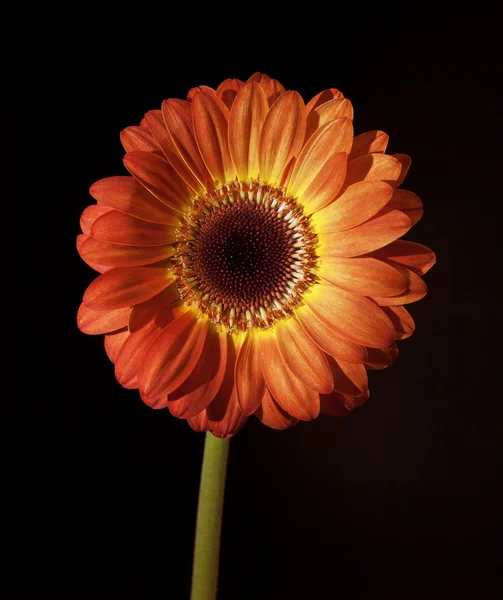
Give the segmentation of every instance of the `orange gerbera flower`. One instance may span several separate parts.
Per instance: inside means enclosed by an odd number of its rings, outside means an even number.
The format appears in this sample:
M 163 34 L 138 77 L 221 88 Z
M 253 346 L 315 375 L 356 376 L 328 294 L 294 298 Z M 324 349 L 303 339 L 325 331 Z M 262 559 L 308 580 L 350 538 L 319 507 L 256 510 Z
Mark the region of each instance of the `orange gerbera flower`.
M 415 324 L 403 305 L 421 299 L 427 291 L 421 277 L 436 262 L 432 251 L 414 242 L 396 241 L 422 217 L 422 203 L 413 192 L 395 189 L 402 183 L 411 161 L 405 154 L 385 155 L 388 136 L 380 130 L 353 137 L 353 105 L 336 89 L 325 90 L 305 105 L 297 91 L 286 91 L 279 82 L 257 72 L 245 83 L 229 78 L 215 90 L 205 86 L 190 90 L 187 100 L 167 99 L 160 110 L 149 111 L 139 126 L 126 128 L 120 136 L 126 152 L 124 163 L 131 176 L 110 177 L 94 184 L 89 192 L 98 203 L 84 209 L 77 244 L 82 259 L 101 274 L 86 290 L 78 315 L 79 329 L 88 334 L 105 334 L 105 348 L 115 367 L 116 378 L 126 388 L 139 388 L 142 399 L 152 408 L 168 408 L 173 415 L 187 420 L 195 430 L 208 430 L 220 438 L 235 434 L 252 414 L 269 427 L 282 429 L 316 418 L 318 414 L 345 415 L 369 398 L 367 370 L 387 367 L 397 356 L 396 340 L 411 336 Z

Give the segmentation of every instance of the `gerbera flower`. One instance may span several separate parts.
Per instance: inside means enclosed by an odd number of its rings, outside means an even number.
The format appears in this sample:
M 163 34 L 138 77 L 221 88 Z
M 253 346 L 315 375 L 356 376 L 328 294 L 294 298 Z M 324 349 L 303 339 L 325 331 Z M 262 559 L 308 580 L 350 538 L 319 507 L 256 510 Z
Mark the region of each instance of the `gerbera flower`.
M 168 408 L 173 415 L 187 420 L 195 430 L 208 430 L 220 438 L 235 434 L 252 414 L 269 427 L 283 429 L 315 418 L 321 413 L 344 416 L 369 398 L 367 370 L 388 367 L 397 356 L 396 341 L 411 336 L 415 325 L 404 305 L 424 297 L 427 288 L 420 277 L 436 262 L 432 251 L 416 243 L 399 240 L 422 216 L 422 203 L 414 193 L 396 188 L 402 183 L 411 161 L 405 154 L 385 155 L 388 136 L 380 130 L 353 136 L 353 106 L 336 88 L 323 91 L 305 105 L 300 95 L 265 75 L 254 74 L 247 82 L 228 79 L 215 90 L 205 86 L 190 90 L 187 100 L 167 99 L 160 110 L 149 111 L 139 126 L 128 127 L 121 134 L 129 176 L 110 177 L 94 184 L 89 191 L 97 203 L 85 209 L 81 220 L 82 232 L 77 241 L 80 256 L 101 275 L 87 288 L 78 315 L 79 329 L 88 334 L 105 334 L 105 348 L 115 367 L 116 378 L 126 388 L 138 388 L 145 403 L 154 408 Z

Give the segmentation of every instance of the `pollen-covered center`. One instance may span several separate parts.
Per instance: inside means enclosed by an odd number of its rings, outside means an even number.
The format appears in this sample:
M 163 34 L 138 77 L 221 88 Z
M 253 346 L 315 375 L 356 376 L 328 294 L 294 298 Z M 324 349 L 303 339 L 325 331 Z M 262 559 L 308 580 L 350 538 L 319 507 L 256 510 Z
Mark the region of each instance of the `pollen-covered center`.
M 215 322 L 226 325 L 230 332 L 255 327 L 263 329 L 271 326 L 276 320 L 291 315 L 293 308 L 301 303 L 301 294 L 315 281 L 314 270 L 316 263 L 316 238 L 300 205 L 293 198 L 286 198 L 281 190 L 253 183 L 245 184 L 236 182 L 208 193 L 205 199 L 196 198 L 192 209 L 185 217 L 184 225 L 179 232 L 179 242 L 176 247 L 178 263 L 176 268 L 181 295 L 191 304 L 195 304 Z

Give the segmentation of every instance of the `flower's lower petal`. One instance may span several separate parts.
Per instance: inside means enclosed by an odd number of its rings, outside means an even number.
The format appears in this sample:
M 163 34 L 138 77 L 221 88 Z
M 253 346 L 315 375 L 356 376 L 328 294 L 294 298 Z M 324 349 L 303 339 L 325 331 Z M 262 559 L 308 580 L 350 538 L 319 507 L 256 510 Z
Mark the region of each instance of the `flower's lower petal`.
M 305 421 L 315 419 L 319 413 L 319 394 L 296 377 L 290 369 L 280 353 L 276 334 L 272 332 L 264 332 L 260 337 L 260 350 L 262 369 L 267 387 L 275 400 L 283 409 L 295 418 Z
M 342 394 L 352 396 L 358 396 L 366 392 L 368 388 L 368 379 L 366 370 L 363 364 L 350 363 L 329 357 L 329 363 L 332 371 L 334 383 L 333 390 Z
M 255 331 L 251 330 L 247 332 L 238 354 L 236 362 L 234 375 L 238 401 L 242 411 L 247 416 L 253 414 L 256 410 L 260 403 L 265 391 L 265 382 L 262 374 L 257 336 Z
M 310 100 L 306 106 L 306 114 L 308 115 L 314 110 L 324 104 L 334 99 L 343 98 L 343 94 L 336 88 L 331 88 L 321 92 L 316 95 Z
M 345 396 L 337 392 L 333 392 L 329 394 L 320 394 L 320 413 L 327 415 L 340 417 L 349 415 L 351 411 L 345 404 Z
M 155 410 L 163 409 L 168 406 L 168 398 L 166 394 L 157 398 L 145 398 L 140 392 L 140 396 L 142 400 L 146 405 Z
M 114 268 L 101 275 L 88 286 L 83 298 L 84 304 L 89 308 L 96 310 L 111 310 L 135 305 L 145 301 L 159 293 L 172 281 L 173 277 L 166 267 L 168 266 L 162 262 L 154 265 L 139 267 L 120 267 Z
M 238 79 L 226 79 L 219 85 L 216 91 L 217 97 L 221 99 L 230 111 L 235 100 L 237 95 L 241 88 L 245 85 L 244 82 Z
M 183 383 L 194 369 L 201 355 L 208 329 L 209 320 L 205 317 L 198 319 L 193 311 L 189 309 L 168 325 L 154 340 L 145 355 L 139 371 L 138 381 L 140 390 L 145 397 L 161 396 L 165 394 L 169 395 Z
M 161 224 L 144 221 L 118 211 L 110 211 L 98 218 L 94 223 L 91 229 L 91 234 L 93 238 L 99 241 L 114 244 L 122 244 L 132 246 L 155 246 L 172 243 L 176 241 L 176 230 L 180 223 L 179 219 L 173 215 L 171 224 Z
M 98 241 L 90 236 L 82 245 L 79 252 L 84 261 L 88 263 L 103 264 L 112 267 L 126 267 L 141 266 L 151 264 L 170 257 L 173 255 L 174 251 L 171 245 L 153 246 L 143 246 L 143 247 L 109 243 Z
M 313 293 L 305 295 L 304 300 L 307 306 L 331 329 L 337 329 L 345 337 L 368 347 L 379 348 L 387 346 L 393 343 L 395 338 L 395 331 L 391 322 L 376 303 L 367 298 L 353 294 L 330 284 L 321 283 L 313 288 Z
M 371 253 L 373 257 L 388 261 L 393 264 L 398 264 L 409 269 L 421 277 L 432 268 L 436 261 L 436 257 L 433 251 L 423 245 L 413 242 L 402 240 L 398 240 Z
M 372 153 L 363 155 L 349 161 L 344 185 L 349 186 L 361 181 L 383 181 L 394 187 L 400 175 L 402 167 L 401 163 L 395 158 L 389 155 L 378 153 Z
M 145 151 L 159 153 L 161 149 L 152 135 L 149 130 L 144 127 L 138 126 L 131 126 L 121 131 L 120 136 L 121 142 L 126 152 L 139 151 Z
M 298 423 L 298 419 L 291 416 L 278 405 L 271 395 L 268 389 L 266 389 L 260 405 L 254 414 L 264 425 L 276 430 L 283 430 L 292 427 Z
M 413 272 L 403 267 L 395 266 L 395 268 L 399 269 L 407 279 L 407 290 L 401 294 L 393 297 L 384 298 L 375 296 L 374 299 L 380 306 L 398 306 L 415 302 L 422 299 L 427 293 L 427 286 L 421 278 Z
M 378 130 L 374 130 L 359 135 L 354 138 L 349 158 L 351 160 L 363 155 L 371 153 L 384 153 L 387 147 L 389 137 L 385 132 Z
M 201 432 L 210 431 L 210 426 L 206 409 L 196 415 L 187 419 L 188 423 L 193 430 L 197 432 Z
M 80 219 L 80 226 L 83 234 L 87 236 L 91 235 L 91 230 L 93 225 L 96 220 L 105 214 L 111 211 L 112 209 L 108 207 L 99 205 L 90 205 L 84 209 Z
M 405 339 L 411 336 L 415 329 L 415 324 L 409 312 L 402 306 L 383 306 L 381 308 L 391 321 L 395 329 L 395 340 Z
M 392 156 L 400 162 L 402 166 L 401 172 L 399 178 L 393 184 L 394 187 L 398 187 L 402 184 L 407 174 L 411 164 L 411 160 L 410 156 L 403 154 L 393 154 Z
M 86 250 L 85 245 L 87 245 L 88 241 L 92 239 L 89 235 L 79 234 L 76 239 L 76 246 L 77 250 L 83 261 L 87 264 L 93 269 L 100 273 L 104 273 L 114 267 L 108 266 L 96 263 L 91 261 L 82 253 L 82 249 Z
M 395 344 L 383 349 L 369 349 L 368 354 L 368 359 L 364 366 L 368 369 L 375 370 L 381 370 L 391 365 L 396 359 L 398 355 L 398 348 L 396 344 Z
M 139 330 L 157 317 L 158 313 L 168 305 L 173 305 L 172 310 L 179 310 L 174 305 L 180 303 L 179 291 L 175 280 L 159 293 L 148 300 L 132 307 L 129 319 L 128 327 L 131 333 Z
M 130 335 L 130 333 L 127 328 L 112 333 L 104 335 L 104 343 L 105 351 L 107 355 L 111 362 L 115 364 L 116 361 L 122 347 Z
M 129 317 L 130 309 L 128 307 L 115 310 L 102 311 L 98 311 L 90 309 L 81 303 L 77 315 L 77 324 L 80 330 L 84 333 L 93 335 L 110 333 L 121 329 L 127 326 Z
M 423 204 L 417 195 L 410 191 L 404 190 L 395 190 L 392 197 L 388 203 L 386 208 L 399 210 L 406 214 L 409 218 L 413 226 L 423 217 Z

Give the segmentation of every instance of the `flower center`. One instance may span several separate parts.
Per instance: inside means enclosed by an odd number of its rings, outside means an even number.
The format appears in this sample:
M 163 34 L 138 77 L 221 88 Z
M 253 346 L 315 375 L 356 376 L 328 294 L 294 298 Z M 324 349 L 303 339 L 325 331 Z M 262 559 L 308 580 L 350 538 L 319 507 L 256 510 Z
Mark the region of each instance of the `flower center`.
M 301 206 L 292 198 L 285 197 L 283 190 L 261 185 L 257 182 L 245 183 L 235 182 L 208 192 L 205 199 L 196 198 L 178 233 L 175 270 L 181 295 L 189 305 L 194 304 L 213 321 L 226 326 L 229 333 L 253 328 L 266 329 L 277 320 L 290 316 L 294 308 L 301 303 L 302 295 L 315 280 L 314 270 L 317 263 L 315 248 L 317 237 L 313 232 Z

